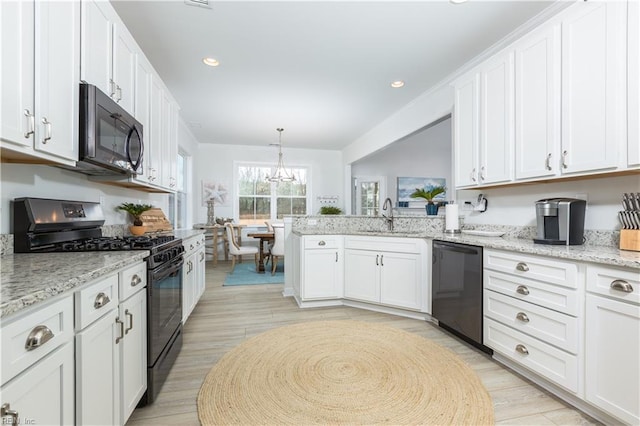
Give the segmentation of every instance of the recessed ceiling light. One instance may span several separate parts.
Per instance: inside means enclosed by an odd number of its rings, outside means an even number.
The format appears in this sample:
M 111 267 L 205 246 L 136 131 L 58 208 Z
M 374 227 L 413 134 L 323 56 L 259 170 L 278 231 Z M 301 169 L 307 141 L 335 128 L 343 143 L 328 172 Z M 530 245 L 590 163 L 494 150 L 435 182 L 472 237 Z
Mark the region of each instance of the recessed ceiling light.
M 404 81 L 400 80 L 399 80 L 391 83 L 391 87 L 395 88 L 399 88 L 404 86 Z
M 451 2 L 449 3 L 457 4 L 461 4 L 466 2 L 468 0 L 448 0 Z
M 216 67 L 219 65 L 219 61 L 214 58 L 208 57 L 203 59 L 203 63 L 207 65 L 212 67 Z

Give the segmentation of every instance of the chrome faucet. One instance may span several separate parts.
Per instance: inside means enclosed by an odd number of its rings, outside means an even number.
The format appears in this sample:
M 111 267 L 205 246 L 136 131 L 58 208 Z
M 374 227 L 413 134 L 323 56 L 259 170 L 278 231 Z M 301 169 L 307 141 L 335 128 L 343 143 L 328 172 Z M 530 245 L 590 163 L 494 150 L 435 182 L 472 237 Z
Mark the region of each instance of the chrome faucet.
M 386 221 L 387 225 L 389 231 L 393 231 L 394 220 L 393 211 L 393 206 L 392 202 L 390 198 L 386 198 L 383 204 L 382 211 L 387 211 L 388 210 L 390 214 L 388 215 L 382 214 Z

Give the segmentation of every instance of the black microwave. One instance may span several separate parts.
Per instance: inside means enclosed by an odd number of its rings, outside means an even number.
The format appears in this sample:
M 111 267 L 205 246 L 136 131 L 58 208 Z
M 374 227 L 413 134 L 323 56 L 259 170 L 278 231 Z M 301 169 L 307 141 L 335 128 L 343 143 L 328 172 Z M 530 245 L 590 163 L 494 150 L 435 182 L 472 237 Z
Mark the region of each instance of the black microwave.
M 101 91 L 94 85 L 81 83 L 80 89 L 79 146 L 79 160 L 76 166 L 76 170 L 89 175 L 135 175 L 142 172 L 144 147 L 143 136 L 143 126 L 130 114 L 107 95 Z

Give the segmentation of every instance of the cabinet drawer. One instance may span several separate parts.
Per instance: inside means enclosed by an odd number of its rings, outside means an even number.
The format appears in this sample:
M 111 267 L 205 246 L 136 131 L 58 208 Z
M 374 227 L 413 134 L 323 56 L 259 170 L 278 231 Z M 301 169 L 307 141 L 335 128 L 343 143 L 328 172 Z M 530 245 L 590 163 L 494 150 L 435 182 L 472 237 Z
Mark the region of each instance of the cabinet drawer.
M 118 274 L 103 279 L 80 290 L 75 292 L 76 330 L 81 330 L 110 311 L 118 306 Z
M 2 344 L 1 371 L 2 385 L 28 367 L 32 365 L 61 345 L 72 340 L 74 335 L 73 324 L 73 298 L 71 294 L 58 301 L 29 313 L 25 316 L 19 316 L 9 323 L 2 326 Z M 53 335 L 48 341 L 30 350 L 26 348 L 28 338 L 37 328 L 48 335 L 43 327 L 47 328 Z
M 375 237 L 349 236 L 345 238 L 345 248 L 354 249 L 391 252 L 408 253 L 421 253 L 422 247 L 426 245 L 426 241 L 421 239 L 388 237 Z
M 484 288 L 488 289 L 525 301 L 567 314 L 578 317 L 581 311 L 578 291 L 564 287 L 544 283 L 537 281 L 505 274 L 485 269 L 484 272 Z
M 640 304 L 640 271 L 636 270 L 614 268 L 597 265 L 587 265 L 587 290 L 596 293 L 633 303 Z
M 517 330 L 537 338 L 545 342 L 575 354 L 578 350 L 578 339 L 579 327 L 577 318 L 563 314 L 497 293 L 489 290 L 484 290 L 484 314 L 491 318 Z
M 532 371 L 565 388 L 574 393 L 578 392 L 578 356 L 570 354 L 497 322 L 485 316 L 484 323 L 484 344 L 506 357 L 526 367 Z
M 490 250 L 484 250 L 484 267 L 493 270 L 510 274 L 515 276 L 524 277 L 571 288 L 578 288 L 578 269 L 576 264 L 543 257 L 522 254 L 508 253 L 500 251 Z
M 196 251 L 201 247 L 204 246 L 204 234 L 202 234 L 197 236 L 187 239 L 183 241 L 183 245 L 185 250 L 184 256 L 185 258 Z
M 142 262 L 124 270 L 119 273 L 120 288 L 119 295 L 122 302 L 138 291 L 146 286 L 147 280 L 147 267 L 145 262 Z
M 333 249 L 341 247 L 342 236 L 326 235 L 319 235 L 317 236 L 303 236 L 303 247 L 305 250 L 312 249 Z

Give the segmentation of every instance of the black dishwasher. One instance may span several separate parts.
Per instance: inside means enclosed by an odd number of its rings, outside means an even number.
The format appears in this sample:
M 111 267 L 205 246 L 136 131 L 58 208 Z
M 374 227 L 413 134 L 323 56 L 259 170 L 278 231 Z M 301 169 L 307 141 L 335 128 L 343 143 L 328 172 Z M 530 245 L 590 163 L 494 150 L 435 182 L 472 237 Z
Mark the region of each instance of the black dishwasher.
M 483 351 L 492 354 L 492 350 L 483 345 L 483 251 L 482 247 L 470 245 L 437 240 L 433 240 L 432 279 L 432 316 L 438 320 L 439 326 L 450 332 Z

